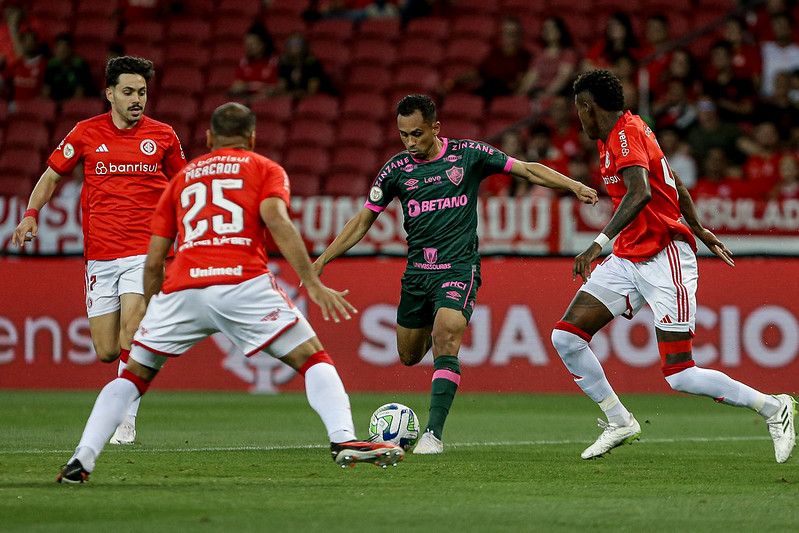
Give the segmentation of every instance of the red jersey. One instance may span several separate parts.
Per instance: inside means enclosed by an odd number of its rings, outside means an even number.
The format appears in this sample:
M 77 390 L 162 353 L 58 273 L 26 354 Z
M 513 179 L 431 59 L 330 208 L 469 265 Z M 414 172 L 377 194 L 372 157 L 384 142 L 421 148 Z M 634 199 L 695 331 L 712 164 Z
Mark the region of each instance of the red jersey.
M 82 203 L 85 259 L 90 260 L 107 260 L 148 253 L 152 213 L 169 179 L 177 174 L 186 162 L 180 142 L 172 127 L 144 115 L 132 129 L 119 129 L 114 125 L 110 112 L 79 122 L 49 157 L 47 164 L 60 175 L 69 175 L 79 163 L 83 162 L 84 180 L 82 191 Z
M 219 149 L 191 161 L 169 185 L 158 203 L 152 222 L 152 234 L 170 239 L 177 239 L 178 248 L 174 259 L 167 268 L 162 291 L 168 293 L 180 290 L 217 285 L 236 284 L 268 272 L 265 244 L 265 225 L 260 214 L 260 204 L 266 198 L 277 197 L 289 204 L 289 181 L 286 173 L 280 165 L 256 153 L 236 148 Z
M 601 160 L 601 174 L 616 211 L 627 189 L 620 173 L 622 169 L 633 166 L 640 166 L 647 170 L 652 195 L 650 201 L 628 226 L 621 231 L 614 244 L 613 254 L 637 262 L 651 258 L 667 246 L 675 235 L 682 235 L 696 252 L 696 242 L 690 229 L 682 222 L 675 180 L 665 157 L 652 131 L 640 117 L 627 111 L 619 118 L 605 143 L 597 141 Z

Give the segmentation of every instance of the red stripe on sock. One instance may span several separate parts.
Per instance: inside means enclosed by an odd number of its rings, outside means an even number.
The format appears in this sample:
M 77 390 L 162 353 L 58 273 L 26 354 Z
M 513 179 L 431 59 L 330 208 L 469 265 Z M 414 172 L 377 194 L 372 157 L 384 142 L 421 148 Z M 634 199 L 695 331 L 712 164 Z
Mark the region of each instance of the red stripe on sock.
M 662 371 L 665 377 L 667 377 L 680 372 L 688 368 L 696 366 L 693 360 L 683 362 L 667 365 L 662 365 Z
M 151 383 L 134 374 L 125 368 L 121 373 L 120 378 L 129 380 L 135 385 L 141 395 L 143 395 L 148 389 Z
M 119 357 L 122 362 L 127 364 L 127 363 L 129 359 L 130 349 L 126 349 L 122 348 L 120 352 L 120 357 Z
M 569 323 L 562 321 L 558 321 L 554 327 L 554 329 L 557 329 L 571 333 L 581 338 L 587 342 L 590 342 L 593 337 L 575 326 Z
M 669 354 L 673 354 L 688 353 L 692 352 L 692 339 L 687 339 L 687 340 L 664 342 L 658 342 L 658 346 L 662 362 L 665 366 L 666 356 Z
M 301 367 L 298 371 L 300 375 L 304 376 L 308 369 L 312 366 L 319 363 L 326 363 L 334 366 L 333 360 L 325 350 L 321 350 L 312 355 L 308 359 Z

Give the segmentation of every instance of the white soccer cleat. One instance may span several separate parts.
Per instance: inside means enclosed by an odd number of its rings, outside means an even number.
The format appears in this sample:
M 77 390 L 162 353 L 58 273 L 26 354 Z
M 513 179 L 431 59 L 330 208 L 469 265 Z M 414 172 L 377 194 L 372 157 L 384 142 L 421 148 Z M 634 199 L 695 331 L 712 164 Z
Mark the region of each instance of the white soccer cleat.
M 641 431 L 640 425 L 633 416 L 632 422 L 626 426 L 621 426 L 598 419 L 598 426 L 605 429 L 593 444 L 584 450 L 581 455 L 582 459 L 591 459 L 600 457 L 612 449 L 626 443 L 630 443 L 639 438 Z
M 436 437 L 432 432 L 428 430 L 419 439 L 413 451 L 414 454 L 438 454 L 443 453 L 444 450 L 442 441 Z
M 130 445 L 134 444 L 136 435 L 135 424 L 135 418 L 129 417 L 117 427 L 109 442 L 110 444 L 125 445 Z
M 775 454 L 775 458 L 778 463 L 783 463 L 787 461 L 790 456 L 795 445 L 795 430 L 794 421 L 797 410 L 796 407 L 796 400 L 788 394 L 783 394 L 774 396 L 780 401 L 780 408 L 773 416 L 767 419 L 768 428 L 774 443 Z

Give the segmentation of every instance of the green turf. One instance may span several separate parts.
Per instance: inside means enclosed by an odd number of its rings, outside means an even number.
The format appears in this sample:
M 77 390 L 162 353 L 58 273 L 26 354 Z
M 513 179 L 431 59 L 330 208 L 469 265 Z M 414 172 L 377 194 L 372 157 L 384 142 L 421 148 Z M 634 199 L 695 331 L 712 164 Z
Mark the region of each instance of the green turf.
M 144 400 L 138 425 L 139 443 L 130 447 L 107 446 L 87 485 L 67 486 L 54 483 L 56 475 L 78 441 L 96 393 L 74 392 L 49 393 L 0 391 L 0 531 L 160 532 L 165 531 L 295 532 L 362 531 L 490 532 L 495 531 L 678 531 L 682 532 L 799 531 L 799 456 L 782 465 L 776 464 L 765 424 L 755 413 L 688 396 L 625 396 L 626 403 L 643 425 L 642 440 L 595 461 L 582 461 L 578 454 L 601 432 L 594 422 L 600 410 L 581 395 L 459 395 L 444 434 L 446 453 L 439 456 L 408 456 L 397 468 L 382 469 L 366 464 L 341 470 L 331 461 L 323 427 L 300 393 L 271 396 L 213 393 L 171 393 L 153 390 Z M 365 434 L 372 409 L 391 400 L 407 403 L 426 421 L 427 396 L 410 394 L 352 395 L 353 413 L 360 436 Z

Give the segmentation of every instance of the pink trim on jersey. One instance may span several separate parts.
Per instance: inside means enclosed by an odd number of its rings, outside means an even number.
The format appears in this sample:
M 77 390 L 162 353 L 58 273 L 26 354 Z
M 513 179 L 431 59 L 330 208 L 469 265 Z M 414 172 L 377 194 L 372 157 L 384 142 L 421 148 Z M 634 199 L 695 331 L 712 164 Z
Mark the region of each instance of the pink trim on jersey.
M 503 169 L 503 173 L 508 174 L 510 173 L 511 168 L 516 160 L 516 158 L 510 157 L 509 157 L 507 162 L 504 168 Z
M 673 282 L 677 293 L 677 309 L 678 313 L 677 322 L 687 322 L 689 318 L 689 304 L 688 291 L 683 282 L 682 275 L 679 252 L 678 248 L 673 241 L 666 246 L 666 249 L 668 258 Z
M 466 293 L 466 297 L 464 301 L 463 308 L 465 309 L 468 303 L 469 298 L 469 294 L 471 293 L 472 288 L 474 285 L 474 271 L 472 271 L 469 288 L 468 289 Z
M 296 324 L 300 319 L 296 319 L 289 324 L 268 340 L 263 344 L 254 350 L 250 352 L 245 354 L 245 357 L 250 357 L 254 355 L 262 350 L 267 346 L 273 342 L 281 335 Z
M 416 162 L 425 164 L 426 163 L 430 163 L 435 161 L 443 157 L 447 150 L 448 144 L 448 138 L 442 138 L 442 148 L 439 153 L 436 157 L 430 160 L 419 160 L 415 158 L 409 153 L 411 159 Z
M 155 354 L 160 355 L 167 357 L 177 357 L 182 354 L 172 354 L 156 350 L 148 346 L 137 340 L 133 340 L 132 343 L 138 345 L 143 348 Z
M 457 373 L 447 369 L 440 369 L 435 371 L 433 375 L 432 380 L 443 379 L 451 381 L 458 385 L 460 385 L 461 375 Z
M 575 335 L 581 338 L 587 342 L 590 342 L 593 337 L 575 326 L 569 323 L 562 321 L 558 321 L 554 327 L 554 329 L 561 330 Z
M 367 200 L 365 204 L 365 207 L 376 213 L 381 213 L 387 208 L 384 206 L 379 206 L 372 203 Z

